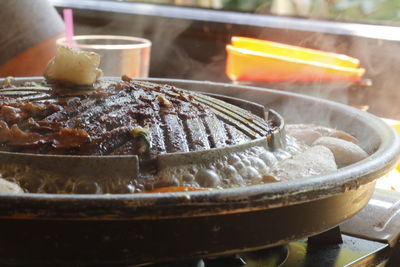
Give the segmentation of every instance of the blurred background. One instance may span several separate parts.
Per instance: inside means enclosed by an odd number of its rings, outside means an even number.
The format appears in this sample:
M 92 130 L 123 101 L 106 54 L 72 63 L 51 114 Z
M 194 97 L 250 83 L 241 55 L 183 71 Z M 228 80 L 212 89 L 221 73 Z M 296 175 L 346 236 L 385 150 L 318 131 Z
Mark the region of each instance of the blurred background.
M 82 0 L 14 1 L 4 0 L 1 4 L 8 2 L 26 2 L 24 6 L 45 3 L 51 6 L 53 12 L 46 7 L 33 6 L 29 9 L 40 12 L 27 12 L 33 22 L 39 19 L 31 17 L 35 14 L 42 20 L 56 14 L 59 18 L 53 17 L 55 22 L 43 21 L 40 27 L 35 24 L 33 28 L 43 29 L 46 25 L 56 29 L 41 39 L 52 42 L 63 33 L 62 22 L 62 13 L 65 8 L 73 9 L 75 35 L 98 34 L 129 35 L 149 39 L 152 43 L 150 70 L 149 77 L 155 77 L 234 82 L 299 92 L 326 98 L 359 107 L 381 117 L 396 119 L 400 119 L 400 93 L 398 88 L 400 77 L 397 73 L 400 68 L 400 1 L 396 0 L 228 0 L 154 0 L 142 1 Z M 360 60 L 360 66 L 366 70 L 362 81 L 355 83 L 325 83 L 317 80 L 309 83 L 300 83 L 296 81 L 288 81 L 276 83 L 266 83 L 254 81 L 232 81 L 226 74 L 227 55 L 226 45 L 230 43 L 232 36 L 243 36 L 347 55 Z M 33 64 L 15 63 L 15 56 L 27 51 L 28 44 L 17 53 L 12 53 L 1 60 L 0 75 L 28 76 L 40 75 L 43 64 L 35 68 Z M 54 49 L 46 49 L 49 55 L 54 53 Z M 44 63 L 47 56 L 40 56 Z M 10 71 L 10 64 L 17 67 Z M 31 67 L 21 70 L 21 66 Z

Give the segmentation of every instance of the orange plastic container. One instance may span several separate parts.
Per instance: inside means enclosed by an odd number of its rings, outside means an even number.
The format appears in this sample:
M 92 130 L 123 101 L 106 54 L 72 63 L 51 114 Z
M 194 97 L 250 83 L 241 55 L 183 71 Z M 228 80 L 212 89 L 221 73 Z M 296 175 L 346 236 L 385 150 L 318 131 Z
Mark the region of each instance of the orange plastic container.
M 228 54 L 226 70 L 227 74 L 231 80 L 264 81 L 360 81 L 365 71 L 363 68 L 358 68 L 359 60 L 345 55 L 330 53 L 272 42 L 249 38 L 241 37 L 232 37 L 232 45 L 227 45 L 226 49 Z

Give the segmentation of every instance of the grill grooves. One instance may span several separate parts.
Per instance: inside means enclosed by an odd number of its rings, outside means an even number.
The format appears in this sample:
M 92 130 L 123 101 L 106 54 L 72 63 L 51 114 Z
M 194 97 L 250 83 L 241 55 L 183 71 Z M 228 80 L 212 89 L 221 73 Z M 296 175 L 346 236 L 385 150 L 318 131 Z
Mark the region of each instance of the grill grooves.
M 87 109 L 89 108 L 96 103 L 96 99 L 85 99 L 80 101 L 80 104 L 77 103 L 73 105 L 69 106 L 58 112 L 54 113 L 51 115 L 45 118 L 44 121 L 49 122 L 55 121 L 53 120 L 56 119 L 59 121 L 61 121 L 65 119 L 73 119 L 74 117 L 79 115 L 79 113 L 83 112 Z
M 233 140 L 233 137 L 231 133 L 228 128 L 228 125 L 224 124 L 223 127 L 228 138 L 228 140 Z M 233 144 L 235 143 L 230 143 Z
M 47 88 L 43 87 L 44 88 L 26 87 L 10 87 L 6 88 L 0 89 L 0 93 L 3 92 L 16 92 L 13 94 L 17 95 L 19 91 L 31 91 L 36 93 L 39 92 L 46 92 L 51 91 L 51 88 Z
M 83 145 L 81 151 L 82 154 L 93 155 L 106 155 L 112 153 L 112 151 L 121 146 L 130 140 L 130 135 L 129 131 L 130 127 L 124 126 L 110 131 L 103 134 L 93 142 L 87 145 Z
M 51 99 L 51 97 L 50 95 L 45 93 L 40 93 L 42 94 L 37 94 L 31 95 L 24 97 L 16 98 L 16 101 L 20 101 L 18 102 L 24 101 L 41 100 Z
M 225 113 L 218 111 L 220 110 L 215 109 L 212 107 L 210 107 L 210 108 L 221 120 L 227 124 L 233 125 L 234 126 L 239 130 L 251 138 L 254 138 L 261 137 L 260 134 L 257 133 L 251 129 L 246 125 L 235 119 L 235 118 L 225 114 Z
M 166 127 L 165 131 L 167 138 L 167 152 L 188 152 L 189 150 L 188 143 L 187 145 L 186 139 L 187 141 L 186 135 L 183 128 L 182 122 L 178 117 L 178 116 L 171 114 L 167 114 L 163 115 Z
M 181 121 L 182 122 L 183 130 L 186 134 L 186 141 L 188 148 L 189 146 L 189 151 L 191 151 L 195 150 L 195 144 L 193 142 L 193 137 L 190 130 L 187 119 L 182 118 L 182 116 L 179 116 L 179 118 Z
M 34 89 L 26 86 L 19 88 L 6 88 L 0 89 L 0 95 L 4 100 L 2 105 L 6 105 L 7 101 L 18 102 L 28 99 L 33 103 L 40 103 L 61 105 L 64 109 L 51 113 L 34 117 L 41 127 L 49 127 L 55 132 L 64 127 L 71 129 L 84 129 L 93 140 L 88 144 L 83 144 L 76 148 L 64 149 L 56 149 L 49 146 L 40 147 L 40 151 L 46 153 L 67 153 L 89 155 L 127 154 L 136 153 L 138 145 L 130 132 L 136 126 L 149 126 L 149 134 L 152 147 L 148 157 L 154 159 L 159 153 L 187 152 L 221 147 L 231 144 L 237 144 L 265 136 L 271 132 L 270 124 L 249 112 L 218 99 L 197 93 L 192 93 L 167 85 L 160 85 L 147 82 L 114 82 L 106 81 L 95 90 L 53 89 L 46 87 Z M 25 131 L 44 133 L 40 129 L 27 124 L 27 117 L 19 122 Z M 14 147 L 13 150 L 20 150 L 25 148 Z M 1 150 L 8 150 L 5 145 Z M 21 97 L 24 93 L 28 96 Z
M 236 125 L 240 125 L 240 128 L 247 134 L 251 136 L 255 136 L 259 137 L 261 134 L 261 136 L 266 135 L 266 131 L 262 129 L 261 129 L 255 124 L 251 121 L 244 117 L 240 116 L 229 108 L 230 107 L 226 105 L 222 107 L 212 102 L 207 100 L 199 99 L 198 101 L 207 105 L 213 110 L 213 112 L 219 116 L 227 122 L 229 122 L 232 124 Z
M 191 151 L 201 150 L 210 148 L 210 146 L 207 133 L 204 125 L 201 119 L 197 118 L 192 118 L 184 120 L 184 125 L 188 138 L 188 142 L 190 145 Z
M 210 97 L 203 95 L 196 94 L 194 98 L 200 102 L 203 101 L 207 104 L 219 110 L 228 115 L 235 117 L 240 121 L 245 124 L 249 124 L 255 131 L 262 135 L 266 135 L 269 128 L 266 124 L 264 120 L 257 116 L 243 109 L 239 109 L 238 107 L 231 105 L 227 105 L 226 102 L 220 100 L 215 98 Z

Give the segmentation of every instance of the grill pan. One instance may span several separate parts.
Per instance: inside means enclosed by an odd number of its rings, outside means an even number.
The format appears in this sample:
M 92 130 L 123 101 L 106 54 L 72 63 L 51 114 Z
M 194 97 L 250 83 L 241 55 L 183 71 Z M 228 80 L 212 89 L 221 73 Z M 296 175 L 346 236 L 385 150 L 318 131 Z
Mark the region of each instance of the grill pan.
M 341 169 L 334 173 L 286 182 L 222 190 L 180 193 L 146 194 L 82 195 L 28 194 L 0 195 L 0 263 L 5 264 L 78 265 L 141 264 L 229 254 L 279 245 L 324 231 L 351 217 L 365 206 L 373 192 L 376 179 L 387 173 L 396 164 L 400 150 L 400 144 L 397 134 L 379 118 L 344 105 L 320 99 L 290 93 L 236 85 L 194 81 L 149 79 L 153 82 L 166 83 L 187 89 L 237 97 L 256 102 L 278 111 L 288 122 L 315 123 L 347 131 L 361 140 L 360 144 L 370 155 L 367 159 Z
M 14 101 L 22 107 L 17 109 L 27 113 L 19 117 L 13 114 L 13 108 L 6 104 L 6 108 L 1 108 L 11 133 L 11 137 L 19 134 L 13 124 L 17 123 L 17 128 L 32 135 L 25 141 L 18 141 L 18 137 L 12 137 L 0 150 L 0 171 L 5 179 L 17 182 L 30 193 L 124 193 L 141 192 L 145 189 L 150 190 L 155 186 L 183 183 L 192 186 L 193 181 L 181 175 L 190 171 L 193 179 L 201 171 L 216 173 L 210 169 L 219 164 L 221 173 L 225 173 L 224 164 L 228 164 L 226 155 L 242 155 L 256 151 L 276 150 L 284 147 L 286 142 L 283 119 L 273 110 L 266 111 L 263 106 L 236 98 L 217 95 L 210 96 L 193 92 L 189 93 L 171 86 L 139 81 L 122 85 L 118 79 L 106 78 L 97 84 L 102 90 L 52 88 L 44 84 L 36 85 L 22 83 L 18 86 L 0 89 L 0 97 L 6 97 L 4 102 Z M 243 177 L 225 177 L 223 186 L 228 187 L 233 183 L 251 184 L 253 179 L 258 179 L 254 174 Z M 76 140 L 76 132 L 72 136 L 73 142 L 59 130 L 48 134 L 49 129 L 56 128 L 80 129 L 87 134 Z M 147 138 L 133 138 L 128 129 L 140 128 L 136 125 L 147 125 Z M 35 114 L 30 111 L 28 101 L 40 101 L 38 105 L 47 106 Z M 160 99 L 164 101 L 175 101 L 173 106 L 170 102 L 168 107 L 160 103 Z M 5 127 L 3 139 L 8 137 Z M 54 112 L 54 106 L 63 106 Z M 147 153 L 140 152 L 144 148 Z

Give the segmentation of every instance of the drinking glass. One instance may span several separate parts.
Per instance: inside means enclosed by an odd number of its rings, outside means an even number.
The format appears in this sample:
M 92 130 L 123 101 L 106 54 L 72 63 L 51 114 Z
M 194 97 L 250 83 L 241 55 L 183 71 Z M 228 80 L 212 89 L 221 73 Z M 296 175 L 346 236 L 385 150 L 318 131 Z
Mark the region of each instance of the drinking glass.
M 141 38 L 129 36 L 107 35 L 78 35 L 73 37 L 73 43 L 68 45 L 65 37 L 57 40 L 57 45 L 62 46 L 68 46 L 76 49 L 95 52 L 101 55 L 101 59 L 100 68 L 103 70 L 104 76 L 120 76 L 125 74 L 134 78 L 146 78 L 149 74 L 149 70 L 151 47 L 151 41 Z

